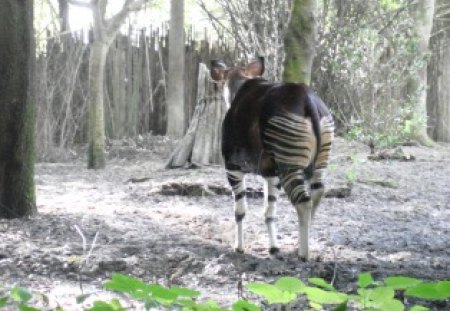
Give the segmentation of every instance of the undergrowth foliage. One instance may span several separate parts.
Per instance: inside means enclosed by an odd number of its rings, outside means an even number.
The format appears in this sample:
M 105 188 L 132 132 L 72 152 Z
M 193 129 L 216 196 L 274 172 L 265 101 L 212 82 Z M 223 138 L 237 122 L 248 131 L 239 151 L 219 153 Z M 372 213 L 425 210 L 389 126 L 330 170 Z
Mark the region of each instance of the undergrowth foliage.
M 350 0 L 323 8 L 319 26 L 319 39 L 320 43 L 314 65 L 313 84 L 333 111 L 340 134 L 347 134 L 349 138 L 354 139 L 375 147 L 388 147 L 400 143 L 409 142 L 412 136 L 413 125 L 427 122 L 413 111 L 417 96 L 410 91 L 410 83 L 429 56 L 417 54 L 418 40 L 411 31 L 414 21 L 409 12 L 410 2 L 403 0 L 392 0 L 365 2 Z
M 238 300 L 230 307 L 222 307 L 215 301 L 199 299 L 201 292 L 183 287 L 165 287 L 158 284 L 148 284 L 136 278 L 116 273 L 104 285 L 105 289 L 122 294 L 122 300 L 116 299 L 109 301 L 96 300 L 87 306 L 86 299 L 90 297 L 89 293 L 76 297 L 76 302 L 82 306 L 84 311 L 113 311 L 130 310 L 129 301 L 136 302 L 147 310 L 155 309 L 160 310 L 210 311 L 258 311 L 271 309 L 290 310 L 295 306 L 295 310 L 328 310 L 339 311 L 354 310 L 377 311 L 400 311 L 405 310 L 405 301 L 412 301 L 416 302 L 407 310 L 414 311 L 434 310 L 426 306 L 432 301 L 442 301 L 450 298 L 450 281 L 427 282 L 420 279 L 402 276 L 387 277 L 382 281 L 375 281 L 370 273 L 361 273 L 358 277 L 356 291 L 351 293 L 340 292 L 331 284 L 321 278 L 309 278 L 306 283 L 295 277 L 282 277 L 272 284 L 263 282 L 254 282 L 246 284 L 246 290 L 255 298 Z M 0 309 L 30 311 L 50 310 L 48 296 L 41 294 L 31 293 L 28 289 L 18 286 L 8 290 L 0 288 Z M 42 309 L 31 306 L 31 302 L 36 303 L 47 306 Z M 63 311 L 60 306 L 52 310 Z

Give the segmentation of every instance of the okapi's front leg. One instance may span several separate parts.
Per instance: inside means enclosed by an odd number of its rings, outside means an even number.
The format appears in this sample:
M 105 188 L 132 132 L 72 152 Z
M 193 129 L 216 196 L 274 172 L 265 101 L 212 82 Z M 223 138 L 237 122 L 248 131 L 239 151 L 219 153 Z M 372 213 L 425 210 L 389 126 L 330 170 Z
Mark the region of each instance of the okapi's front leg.
M 276 205 L 278 198 L 278 191 L 280 186 L 278 177 L 265 177 L 265 185 L 264 194 L 265 198 L 264 202 L 265 206 L 264 210 L 265 222 L 268 230 L 269 238 L 269 243 L 270 247 L 269 250 L 270 254 L 275 254 L 279 252 L 279 248 L 277 242 L 277 233 L 275 221 L 276 221 Z
M 244 249 L 243 223 L 245 215 L 247 204 L 246 199 L 245 178 L 244 180 L 245 174 L 240 171 L 235 171 L 227 170 L 227 177 L 230 185 L 231 185 L 234 198 L 234 208 L 236 224 L 235 241 L 235 251 L 243 253 Z

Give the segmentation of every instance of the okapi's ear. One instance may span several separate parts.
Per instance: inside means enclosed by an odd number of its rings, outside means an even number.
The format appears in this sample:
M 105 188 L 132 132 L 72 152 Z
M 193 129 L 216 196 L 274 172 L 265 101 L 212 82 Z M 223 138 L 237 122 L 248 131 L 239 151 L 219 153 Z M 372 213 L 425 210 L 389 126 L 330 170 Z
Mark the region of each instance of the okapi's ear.
M 264 61 L 264 57 L 258 57 L 258 58 L 250 63 L 246 66 L 246 74 L 251 77 L 253 77 L 262 76 L 264 72 L 265 68 Z
M 221 81 L 226 79 L 226 75 L 228 71 L 228 69 L 224 62 L 220 60 L 212 60 L 211 63 L 211 78 L 216 81 Z

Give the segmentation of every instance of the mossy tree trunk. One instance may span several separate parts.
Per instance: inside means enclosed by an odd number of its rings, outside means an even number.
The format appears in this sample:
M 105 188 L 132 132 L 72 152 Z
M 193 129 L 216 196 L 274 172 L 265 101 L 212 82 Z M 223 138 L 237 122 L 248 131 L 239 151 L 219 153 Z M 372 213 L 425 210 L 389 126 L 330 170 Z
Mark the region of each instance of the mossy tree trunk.
M 33 0 L 4 0 L 1 5 L 0 14 L 0 129 L 0 218 L 18 218 L 36 213 L 34 175 L 34 109 L 32 79 L 34 70 L 35 54 L 33 30 Z
M 414 5 L 412 14 L 415 19 L 415 27 L 414 31 L 418 39 L 417 46 L 417 53 L 423 57 L 423 65 L 419 68 L 416 76 L 408 81 L 407 93 L 413 103 L 412 126 L 412 135 L 415 140 L 424 145 L 431 145 L 432 142 L 427 133 L 427 90 L 428 86 L 427 79 L 427 68 L 430 50 L 429 49 L 429 45 L 433 23 L 435 8 L 435 0 L 420 0 Z
M 285 51 L 285 55 L 283 77 L 283 82 L 301 82 L 309 85 L 311 78 L 311 71 L 313 59 L 315 55 L 316 21 L 317 0 L 294 0 L 292 4 L 292 9 L 287 31 L 284 41 Z
M 167 119 L 167 134 L 174 137 L 180 138 L 183 136 L 185 127 L 184 102 L 184 92 L 185 60 L 184 20 L 184 0 L 171 0 L 171 12 L 169 34 L 169 61 L 168 76 Z
M 105 167 L 105 158 L 104 154 L 105 146 L 104 106 L 104 92 L 103 88 L 104 78 L 104 71 L 106 60 L 106 56 L 109 46 L 107 43 L 101 42 L 100 40 L 91 44 L 89 68 L 89 86 L 90 94 L 89 98 L 88 123 L 89 134 L 88 157 L 88 168 L 98 169 Z
M 431 40 L 432 57 L 428 66 L 428 76 L 427 78 L 429 86 L 427 100 L 428 126 L 429 124 L 428 132 L 433 140 L 445 142 L 450 142 L 450 56 L 450 3 L 446 0 L 436 0 L 436 11 L 432 33 L 434 34 Z

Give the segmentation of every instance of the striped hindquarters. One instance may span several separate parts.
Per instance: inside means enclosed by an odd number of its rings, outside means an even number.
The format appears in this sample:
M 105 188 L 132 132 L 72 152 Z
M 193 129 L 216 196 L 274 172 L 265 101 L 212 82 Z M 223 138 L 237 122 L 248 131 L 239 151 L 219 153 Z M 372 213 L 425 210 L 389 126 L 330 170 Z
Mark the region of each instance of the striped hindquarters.
M 285 113 L 273 117 L 269 119 L 263 135 L 264 146 L 268 153 L 272 155 L 277 163 L 301 168 L 305 168 L 311 163 L 316 151 L 316 139 L 312 128 L 311 119 L 290 113 Z
M 332 142 L 334 138 L 334 122 L 331 115 L 323 117 L 320 121 L 321 133 L 321 144 L 319 152 L 316 160 L 315 167 L 317 169 L 321 169 L 326 168 L 328 164 L 329 156 L 331 149 Z

